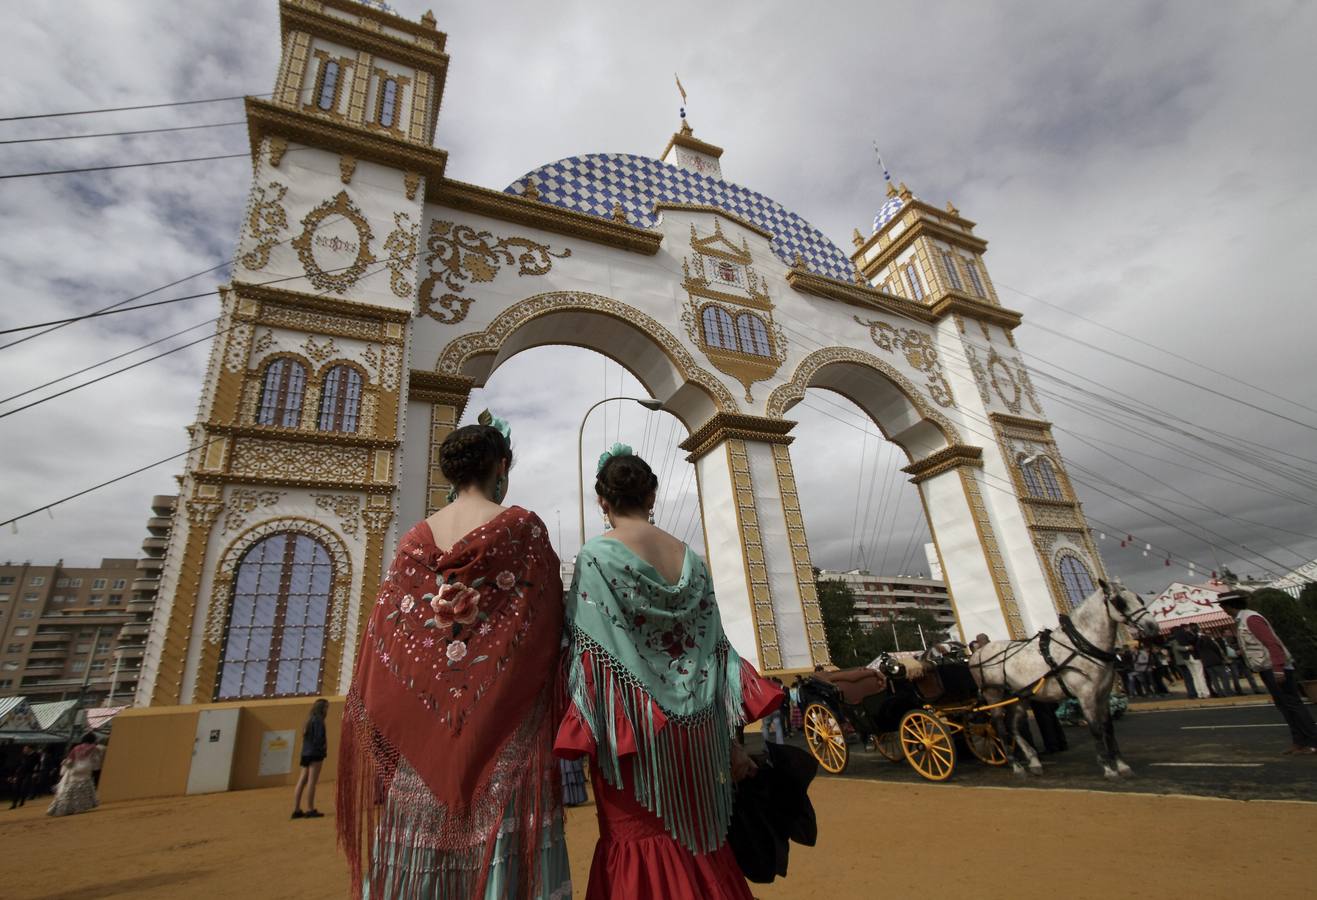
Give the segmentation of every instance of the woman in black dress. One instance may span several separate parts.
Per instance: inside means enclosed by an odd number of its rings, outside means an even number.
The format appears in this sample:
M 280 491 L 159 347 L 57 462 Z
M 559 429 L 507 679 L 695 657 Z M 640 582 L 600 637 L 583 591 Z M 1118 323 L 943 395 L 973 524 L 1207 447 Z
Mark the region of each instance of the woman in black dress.
M 302 749 L 300 762 L 302 770 L 295 789 L 295 807 L 291 818 L 316 818 L 324 815 L 315 808 L 315 796 L 317 781 L 323 762 L 327 756 L 327 737 L 325 723 L 328 707 L 328 701 L 322 698 L 316 700 L 304 729 Z M 304 789 L 307 794 L 307 809 L 304 813 L 301 807 Z

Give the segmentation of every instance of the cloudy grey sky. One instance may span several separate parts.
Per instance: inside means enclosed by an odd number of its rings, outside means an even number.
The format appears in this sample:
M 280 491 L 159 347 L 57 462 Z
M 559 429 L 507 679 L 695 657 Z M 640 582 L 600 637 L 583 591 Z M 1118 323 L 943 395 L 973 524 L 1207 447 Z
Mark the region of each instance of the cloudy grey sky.
M 894 174 L 931 203 L 952 199 L 991 244 L 987 261 L 1004 303 L 1027 316 L 1018 334 L 1092 520 L 1110 569 L 1144 592 L 1224 563 L 1242 574 L 1285 570 L 1317 555 L 1317 392 L 1311 372 L 1317 188 L 1310 161 L 1317 139 L 1315 5 L 1297 2 L 1181 3 L 793 3 L 435 3 L 452 61 L 436 142 L 450 152 L 450 176 L 499 189 L 543 162 L 588 151 L 659 152 L 676 124 L 673 70 L 680 71 L 697 135 L 725 147 L 724 175 L 775 198 L 848 247 L 852 228 L 865 228 L 883 194 L 869 146 L 876 137 Z M 235 242 L 250 171 L 242 159 L 71 176 L 6 180 L 0 187 L 0 329 L 89 310 L 227 261 Z M 278 58 L 278 15 L 274 0 L 6 3 L 0 45 L 12 75 L 0 83 L 0 117 L 270 91 Z M 0 521 L 183 449 L 196 408 L 204 343 L 32 409 L 4 415 L 54 387 L 0 405 Z M 793 451 L 816 563 L 911 572 L 924 569 L 917 496 L 896 471 L 905 460 L 866 432 L 858 411 L 834 395 L 814 393 L 792 413 L 800 422 Z M 640 390 L 616 365 L 585 351 L 549 347 L 510 360 L 472 403 L 472 414 L 487 404 L 514 417 L 520 454 L 512 499 L 563 521 L 565 553 L 575 552 L 574 434 L 581 410 L 603 394 Z M 102 556 L 136 556 L 150 495 L 172 490 L 172 463 L 28 520 L 0 535 L 0 558 L 91 562 Z M 76 326 L 0 351 L 0 396 L 8 396 L 215 316 L 218 301 L 206 298 Z M 0 145 L 0 173 L 240 152 L 246 147 L 242 126 L 162 135 Z M 592 452 L 620 434 L 669 472 L 660 523 L 697 536 L 688 469 L 671 448 L 682 437 L 669 422 L 615 409 L 590 421 Z M 0 123 L 0 140 L 241 120 L 241 104 L 234 102 L 108 115 Z M 157 296 L 212 290 L 214 272 Z M 400 12 L 418 18 L 426 0 L 397 0 Z M 204 336 L 202 327 L 147 353 Z M 1139 537 L 1138 549 L 1118 547 L 1124 533 Z

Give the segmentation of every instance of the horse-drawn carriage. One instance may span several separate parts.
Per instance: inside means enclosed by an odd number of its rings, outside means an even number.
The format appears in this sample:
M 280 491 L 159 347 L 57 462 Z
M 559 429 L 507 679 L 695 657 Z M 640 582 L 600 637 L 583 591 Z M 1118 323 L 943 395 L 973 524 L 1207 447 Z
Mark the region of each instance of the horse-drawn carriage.
M 824 769 L 836 775 L 846 770 L 850 755 L 847 731 L 854 731 L 863 747 L 872 739 L 881 755 L 896 763 L 903 759 L 926 780 L 941 781 L 951 776 L 957 761 L 957 736 L 963 736 L 965 746 L 977 759 L 997 767 L 1008 762 L 1008 751 L 993 725 L 990 711 L 1001 704 L 985 704 L 967 663 L 959 653 L 938 659 L 899 659 L 885 654 L 868 667 L 831 672 L 818 672 L 802 684 L 800 699 L 805 737 L 810 751 Z

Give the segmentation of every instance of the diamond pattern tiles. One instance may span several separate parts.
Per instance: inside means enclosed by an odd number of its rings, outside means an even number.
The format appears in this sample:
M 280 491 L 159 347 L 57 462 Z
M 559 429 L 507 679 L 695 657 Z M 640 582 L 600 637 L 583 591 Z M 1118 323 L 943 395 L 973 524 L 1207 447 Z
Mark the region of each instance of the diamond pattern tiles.
M 559 160 L 528 173 L 504 189 L 507 193 L 521 194 L 533 178 L 541 200 L 564 208 L 610 219 L 615 204 L 621 204 L 630 222 L 647 228 L 656 224 L 655 204 L 660 202 L 708 205 L 734 213 L 773 234 L 772 246 L 777 256 L 790 266 L 798 253 L 811 271 L 848 282 L 853 280 L 855 268 L 848 255 L 816 228 L 775 201 L 744 187 L 673 166 L 650 158 L 626 154 L 591 154 Z
M 898 197 L 892 197 L 886 201 L 875 216 L 873 222 L 873 230 L 875 233 L 895 217 L 900 211 L 903 205 L 903 201 Z

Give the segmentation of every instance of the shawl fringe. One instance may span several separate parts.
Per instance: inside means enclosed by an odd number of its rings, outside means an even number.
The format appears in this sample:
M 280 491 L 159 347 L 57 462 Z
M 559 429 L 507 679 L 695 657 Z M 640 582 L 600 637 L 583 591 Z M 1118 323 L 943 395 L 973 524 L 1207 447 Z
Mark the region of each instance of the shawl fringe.
M 482 900 L 495 860 L 496 844 L 501 834 L 512 840 L 504 855 L 515 859 L 518 876 L 506 885 L 501 900 L 529 900 L 538 896 L 542 855 L 548 843 L 549 830 L 561 808 L 558 770 L 552 751 L 550 716 L 556 704 L 552 689 L 546 691 L 533 714 L 499 750 L 500 763 L 475 793 L 471 809 L 444 808 L 397 750 L 375 728 L 355 687 L 346 697 L 336 792 L 336 814 L 339 843 L 348 861 L 352 898 L 362 898 L 365 885 L 371 898 L 441 897 L 456 900 Z
M 598 770 L 608 785 L 621 789 L 624 783 L 622 757 L 618 750 L 618 737 L 623 719 L 634 736 L 637 749 L 631 771 L 636 801 L 661 819 L 668 833 L 694 854 L 714 852 L 724 843 L 732 813 L 734 787 L 731 777 L 731 744 L 735 728 L 745 723 L 740 658 L 724 639 L 716 646 L 718 681 L 711 701 L 704 709 L 688 715 L 670 715 L 663 709 L 666 722 L 656 725 L 654 713 L 657 704 L 638 679 L 586 633 L 573 627 L 573 648 L 568 669 L 568 690 L 577 712 L 596 741 Z

